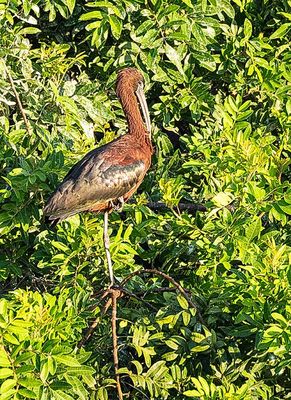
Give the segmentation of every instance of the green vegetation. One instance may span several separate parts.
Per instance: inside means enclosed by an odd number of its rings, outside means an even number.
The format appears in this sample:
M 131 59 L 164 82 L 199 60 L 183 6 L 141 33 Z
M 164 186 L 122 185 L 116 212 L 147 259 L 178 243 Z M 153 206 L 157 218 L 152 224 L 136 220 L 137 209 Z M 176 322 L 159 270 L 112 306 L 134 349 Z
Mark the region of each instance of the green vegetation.
M 117 399 L 112 356 L 111 314 L 101 315 L 104 302 L 98 294 L 108 283 L 102 239 L 102 216 L 90 213 L 71 217 L 51 230 L 42 217 L 43 203 L 71 166 L 93 147 L 107 142 L 126 131 L 125 119 L 113 89 L 117 70 L 124 66 L 137 66 L 145 76 L 147 97 L 153 123 L 153 139 L 156 150 L 152 167 L 135 197 L 136 203 L 126 205 L 123 214 L 113 213 L 110 217 L 111 250 L 116 274 L 120 279 L 141 268 L 155 268 L 171 276 L 185 288 L 199 309 L 204 321 L 167 280 L 148 274 L 133 277 L 125 287 L 139 298 L 124 296 L 118 300 L 119 363 L 124 397 L 130 399 L 185 399 L 220 400 L 290 399 L 291 332 L 290 273 L 290 217 L 291 213 L 290 164 L 290 43 L 288 33 L 291 27 L 290 0 L 126 0 L 86 2 L 71 0 L 0 0 L 0 202 L 0 400 L 17 399 Z M 205 204 L 207 211 L 194 214 L 174 210 L 179 201 Z M 97 317 L 97 326 L 91 338 L 80 350 L 77 346 L 89 324 Z M 170 208 L 154 213 L 145 204 L 162 200 Z M 18 93 L 23 110 L 15 97 Z

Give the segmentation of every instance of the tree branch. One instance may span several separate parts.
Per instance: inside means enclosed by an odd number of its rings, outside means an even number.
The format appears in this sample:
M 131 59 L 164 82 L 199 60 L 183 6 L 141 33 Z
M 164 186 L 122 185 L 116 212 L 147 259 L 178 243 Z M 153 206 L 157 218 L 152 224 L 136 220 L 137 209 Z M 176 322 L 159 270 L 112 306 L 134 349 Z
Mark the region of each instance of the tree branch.
M 104 291 L 101 298 L 103 299 L 105 298 L 114 291 L 118 291 L 118 297 L 122 297 L 123 295 L 127 295 L 132 297 L 144 303 L 149 307 L 155 311 L 156 311 L 155 307 L 149 303 L 139 297 L 139 296 L 144 295 L 151 293 L 171 292 L 178 290 L 187 300 L 191 307 L 195 309 L 199 319 L 201 323 L 206 324 L 196 304 L 192 300 L 185 289 L 176 281 L 168 275 L 162 272 L 155 269 L 142 269 L 134 272 L 130 274 L 123 280 L 119 286 L 111 287 Z M 151 290 L 140 292 L 134 294 L 124 288 L 124 285 L 132 278 L 137 275 L 146 274 L 152 274 L 150 273 L 161 276 L 173 284 L 175 288 L 155 288 Z M 82 347 L 87 341 L 90 338 L 100 319 L 99 315 L 89 327 L 85 335 L 82 340 L 78 344 L 78 348 Z M 112 294 L 106 302 L 102 310 L 102 315 L 106 314 L 106 313 L 111 305 L 113 306 L 112 299 Z M 100 294 L 100 291 L 94 295 Z
M 121 282 L 120 286 L 122 287 L 133 277 L 137 275 L 146 274 L 152 274 L 161 276 L 165 279 L 172 283 L 176 288 L 186 299 L 190 305 L 191 307 L 195 309 L 200 320 L 204 325 L 205 323 L 199 311 L 197 306 L 192 300 L 186 292 L 184 288 L 170 276 L 162 272 L 155 269 L 142 269 L 144 270 L 139 270 L 134 272 L 130 274 Z
M 119 289 L 111 288 L 110 290 L 111 294 L 112 304 L 112 316 L 111 320 L 112 330 L 113 352 L 114 367 L 115 373 L 116 383 L 116 387 L 118 395 L 119 400 L 123 400 L 123 395 L 121 386 L 120 381 L 120 377 L 118 371 L 119 366 L 118 353 L 118 344 L 117 329 L 116 325 L 117 315 L 117 300 L 121 295 L 121 291 L 120 293 Z
M 111 305 L 112 309 L 111 323 L 112 331 L 113 353 L 114 372 L 115 370 L 116 387 L 118 395 L 119 400 L 123 400 L 123 395 L 121 386 L 120 381 L 120 377 L 118 371 L 119 366 L 118 351 L 118 341 L 116 321 L 117 321 L 117 299 L 123 296 L 123 291 L 117 287 L 110 287 L 103 292 L 102 299 L 103 299 L 110 295 L 105 304 L 102 311 L 102 315 L 106 314 L 106 313 Z M 99 315 L 93 322 L 88 329 L 85 335 L 82 340 L 78 344 L 78 348 L 81 348 L 90 337 L 100 320 Z
M 173 207 L 174 210 L 179 212 L 183 211 L 187 211 L 194 214 L 199 211 L 202 212 L 206 212 L 208 208 L 201 204 L 193 203 L 179 203 L 177 206 Z M 149 208 L 154 211 L 160 211 L 169 209 L 171 208 L 164 203 L 160 202 L 149 202 L 145 205 Z
M 17 103 L 20 111 L 22 115 L 23 120 L 26 127 L 27 132 L 30 134 L 31 134 L 31 127 L 28 121 L 23 107 L 19 96 L 15 86 L 14 83 L 13 79 L 7 66 L 5 66 L 5 70 L 11 86 L 13 92 Z

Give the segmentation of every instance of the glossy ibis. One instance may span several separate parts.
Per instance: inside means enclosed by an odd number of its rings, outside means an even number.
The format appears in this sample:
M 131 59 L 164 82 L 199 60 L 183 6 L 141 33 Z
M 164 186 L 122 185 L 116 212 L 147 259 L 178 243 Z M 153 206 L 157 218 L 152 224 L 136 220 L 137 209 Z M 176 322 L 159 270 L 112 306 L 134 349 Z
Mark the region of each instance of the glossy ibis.
M 106 144 L 87 153 L 68 173 L 60 185 L 50 197 L 44 209 L 44 213 L 49 219 L 57 222 L 79 212 L 89 211 L 104 212 L 104 244 L 108 265 L 111 286 L 114 285 L 114 277 L 109 249 L 108 220 L 108 215 L 111 210 L 120 208 L 138 188 L 150 166 L 153 149 L 151 142 L 151 130 L 149 113 L 143 89 L 144 83 L 142 74 L 136 68 L 125 68 L 118 73 L 116 92 L 119 98 L 128 123 L 128 133 Z

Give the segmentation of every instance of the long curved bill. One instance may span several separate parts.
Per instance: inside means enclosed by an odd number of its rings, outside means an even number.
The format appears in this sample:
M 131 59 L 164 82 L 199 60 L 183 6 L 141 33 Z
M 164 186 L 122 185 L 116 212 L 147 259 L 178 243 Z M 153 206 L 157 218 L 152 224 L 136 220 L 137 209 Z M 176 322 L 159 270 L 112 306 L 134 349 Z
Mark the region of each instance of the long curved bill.
M 139 86 L 136 92 L 143 116 L 144 121 L 149 135 L 151 134 L 151 122 L 148 108 L 144 92 L 141 86 Z

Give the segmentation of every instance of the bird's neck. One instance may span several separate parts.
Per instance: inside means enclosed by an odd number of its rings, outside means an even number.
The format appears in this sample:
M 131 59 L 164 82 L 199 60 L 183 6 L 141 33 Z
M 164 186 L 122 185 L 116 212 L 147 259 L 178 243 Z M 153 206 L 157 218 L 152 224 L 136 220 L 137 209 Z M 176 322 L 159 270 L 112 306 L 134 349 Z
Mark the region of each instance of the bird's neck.
M 138 102 L 135 94 L 132 89 L 122 87 L 119 92 L 121 104 L 128 123 L 129 134 L 135 136 L 140 139 L 145 137 L 148 134 L 144 125 Z

